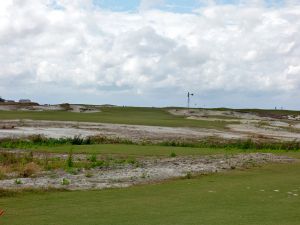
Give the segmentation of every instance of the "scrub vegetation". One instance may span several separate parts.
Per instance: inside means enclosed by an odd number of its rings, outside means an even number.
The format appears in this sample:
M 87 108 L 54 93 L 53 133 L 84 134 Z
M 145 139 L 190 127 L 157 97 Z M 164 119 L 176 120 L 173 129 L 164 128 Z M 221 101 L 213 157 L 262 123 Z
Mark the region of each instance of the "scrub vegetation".
M 53 138 L 46 138 L 40 135 L 28 136 L 26 139 L 20 139 L 8 138 L 0 140 L 0 147 L 11 149 L 24 149 L 41 150 L 57 152 L 60 150 L 63 152 L 76 146 L 84 146 L 74 148 L 80 153 L 91 153 L 83 149 L 93 149 L 98 146 L 107 146 L 109 147 L 115 145 L 124 147 L 124 154 L 127 154 L 126 149 L 132 149 L 141 147 L 140 150 L 144 148 L 150 150 L 150 148 L 157 149 L 164 149 L 161 147 L 181 147 L 182 149 L 199 148 L 225 149 L 254 150 L 275 150 L 296 151 L 300 150 L 300 141 L 276 141 L 272 140 L 266 141 L 248 139 L 244 140 L 240 139 L 234 140 L 229 140 L 217 138 L 207 138 L 196 141 L 182 140 L 173 140 L 156 142 L 146 141 L 137 141 L 135 142 L 131 140 L 120 138 L 111 138 L 104 136 L 95 136 L 84 138 L 77 136 L 70 138 L 61 138 L 57 139 Z M 188 150 L 186 154 L 189 154 Z M 82 152 L 79 151 L 81 148 Z

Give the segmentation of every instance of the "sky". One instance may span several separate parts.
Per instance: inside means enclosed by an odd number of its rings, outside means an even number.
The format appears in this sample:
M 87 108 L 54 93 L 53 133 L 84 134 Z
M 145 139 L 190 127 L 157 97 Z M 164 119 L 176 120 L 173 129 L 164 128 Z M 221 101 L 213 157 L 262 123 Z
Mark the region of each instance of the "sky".
M 191 106 L 196 107 L 268 108 L 300 109 L 300 0 L 150 0 L 0 0 L 0 96 L 6 99 L 28 98 L 43 104 L 69 103 L 108 104 L 139 106 L 186 106 L 188 92 L 194 93 L 191 99 Z

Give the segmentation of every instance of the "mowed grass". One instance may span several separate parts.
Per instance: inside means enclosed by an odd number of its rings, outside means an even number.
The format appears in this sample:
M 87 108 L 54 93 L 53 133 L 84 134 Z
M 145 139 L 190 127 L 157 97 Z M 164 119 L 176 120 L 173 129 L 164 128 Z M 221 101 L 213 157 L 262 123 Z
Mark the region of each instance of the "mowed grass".
M 5 197 L 0 199 L 0 208 L 5 209 L 5 215 L 0 218 L 0 224 L 15 225 L 25 224 L 36 225 L 72 225 L 76 224 L 87 225 L 95 224 L 102 225 L 222 225 L 299 225 L 300 217 L 300 163 L 284 164 L 269 165 L 259 168 L 241 171 L 234 171 L 222 174 L 203 176 L 191 179 L 171 181 L 165 183 L 140 186 L 124 189 L 116 189 L 93 191 L 55 192 L 39 194 L 33 193 L 19 194 L 13 197 Z
M 26 146 L 19 148 L 26 150 L 35 152 L 56 153 L 64 153 L 66 154 L 71 152 L 75 154 L 95 154 L 106 155 L 127 156 L 142 157 L 146 156 L 161 157 L 168 157 L 175 153 L 176 156 L 202 156 L 209 155 L 226 154 L 251 153 L 270 153 L 289 156 L 293 158 L 300 158 L 300 150 L 293 150 L 289 151 L 283 150 L 257 149 L 250 149 L 228 148 L 213 148 L 209 147 L 205 148 L 201 147 L 178 147 L 170 146 L 148 145 L 121 144 L 103 144 L 81 145 L 76 145 L 64 144 L 66 145 L 50 146 L 40 146 L 38 145 Z
M 34 146 L 26 149 L 29 151 L 45 152 L 54 153 L 68 153 L 72 151 L 72 153 L 96 154 L 109 155 L 138 156 L 170 156 L 172 152 L 179 156 L 192 155 L 199 155 L 222 154 L 228 154 L 244 152 L 246 151 L 236 149 L 208 148 L 181 147 L 166 146 L 138 145 L 114 144 L 96 144 L 94 145 L 75 145 L 49 146 Z
M 90 122 L 113 123 L 121 124 L 142 125 L 160 126 L 175 127 L 194 127 L 209 128 L 224 129 L 228 123 L 223 121 L 189 120 L 182 116 L 176 116 L 169 113 L 167 109 L 159 108 L 126 107 L 101 107 L 101 112 L 93 113 L 78 113 L 63 111 L 45 111 L 41 112 L 23 111 L 0 111 L 0 120 L 15 119 L 49 120 L 56 121 L 67 121 Z

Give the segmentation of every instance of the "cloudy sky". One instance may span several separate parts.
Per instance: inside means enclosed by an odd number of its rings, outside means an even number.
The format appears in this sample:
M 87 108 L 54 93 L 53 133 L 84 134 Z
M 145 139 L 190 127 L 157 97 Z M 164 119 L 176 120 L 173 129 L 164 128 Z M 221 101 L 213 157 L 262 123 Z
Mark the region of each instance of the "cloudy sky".
M 199 107 L 233 107 L 240 108 L 251 107 L 274 108 L 274 106 L 300 110 L 300 0 L 167 0 L 6 0 L 0 2 L 0 96 L 9 99 L 30 98 L 41 103 L 58 103 L 62 102 L 148 106 L 186 106 L 186 92 L 193 92 L 192 105 Z

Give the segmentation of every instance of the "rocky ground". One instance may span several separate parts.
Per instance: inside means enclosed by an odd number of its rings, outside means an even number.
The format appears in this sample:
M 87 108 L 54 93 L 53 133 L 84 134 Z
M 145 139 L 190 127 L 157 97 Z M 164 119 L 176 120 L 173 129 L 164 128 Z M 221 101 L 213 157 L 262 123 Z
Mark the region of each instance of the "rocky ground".
M 24 178 L 19 178 L 15 177 L 10 179 L 0 180 L 0 187 L 4 189 L 37 188 L 62 188 L 71 190 L 112 188 L 117 187 L 127 187 L 132 185 L 155 182 L 180 177 L 188 179 L 195 175 L 214 173 L 239 168 L 248 168 L 266 163 L 289 163 L 296 160 L 283 156 L 279 156 L 271 154 L 254 153 L 252 154 L 225 155 L 206 156 L 162 158 L 148 158 L 140 159 L 138 164 L 133 165 L 127 164 L 106 168 L 80 169 L 75 174 L 69 173 L 61 169 L 45 172 L 41 172 L 34 177 Z M 78 155 L 77 159 L 83 158 L 85 155 Z M 66 157 L 62 155 L 61 157 Z
M 13 137 L 21 137 L 39 134 L 49 137 L 55 138 L 80 136 L 85 137 L 99 135 L 110 137 L 118 137 L 135 141 L 147 140 L 154 141 L 185 139 L 197 140 L 209 137 L 215 137 L 225 139 L 270 139 L 287 141 L 300 140 L 300 116 L 286 115 L 273 117 L 251 113 L 244 113 L 231 110 L 226 110 L 190 109 L 192 110 L 182 109 L 172 109 L 167 111 L 174 115 L 183 116 L 190 120 L 225 121 L 229 124 L 223 129 L 190 128 L 186 127 L 173 127 L 151 126 L 98 123 L 76 122 L 52 121 L 16 120 L 0 120 L 0 138 Z M 19 109 L 18 110 L 36 110 L 40 111 L 55 110 L 67 110 L 75 113 L 86 112 L 90 113 L 95 112 L 99 112 L 99 108 L 94 106 L 76 105 L 63 104 L 59 105 L 34 105 Z M 17 110 L 11 107 L 21 107 L 12 105 L 1 105 L 0 110 Z
M 54 121 L 13 120 L 0 120 L 0 138 L 12 137 L 16 138 L 40 134 L 46 137 L 56 138 L 80 136 L 83 137 L 100 135 L 114 138 L 117 137 L 137 141 L 141 141 L 145 140 L 156 141 L 184 139 L 197 140 L 209 137 L 215 137 L 225 139 L 246 139 L 250 138 L 259 139 L 269 139 L 289 141 L 296 140 L 300 140 L 300 123 L 295 123 L 291 126 L 289 123 L 278 120 L 263 120 L 259 121 L 255 120 L 242 120 L 242 122 L 238 123 L 229 124 L 225 130 L 221 130 L 201 128 L 149 126 L 100 123 L 74 122 Z
M 240 138 L 269 139 L 288 141 L 300 140 L 300 116 L 287 115 L 275 116 L 264 116 L 252 113 L 247 113 L 237 112 L 232 110 L 220 111 L 215 110 L 195 109 L 190 110 L 182 109 L 173 109 L 168 111 L 174 115 L 180 116 L 184 116 L 188 119 L 198 120 L 215 121 L 219 120 L 229 122 L 229 125 L 227 125 L 228 133 L 233 133 L 240 136 Z
M 57 138 L 64 137 L 72 137 L 79 135 L 83 137 L 99 135 L 110 137 L 118 137 L 135 141 L 144 140 L 150 140 L 155 141 L 159 140 L 180 139 L 196 139 L 207 137 L 233 138 L 237 139 L 247 137 L 241 133 L 211 129 L 168 127 L 154 126 L 132 125 L 100 123 L 76 122 L 46 121 L 20 120 L 0 120 L 0 126 L 9 128 L 14 127 L 10 129 L 0 129 L 0 138 L 11 137 L 22 137 L 30 135 L 41 134 L 47 137 Z

